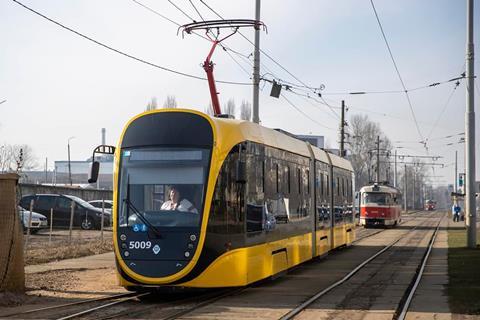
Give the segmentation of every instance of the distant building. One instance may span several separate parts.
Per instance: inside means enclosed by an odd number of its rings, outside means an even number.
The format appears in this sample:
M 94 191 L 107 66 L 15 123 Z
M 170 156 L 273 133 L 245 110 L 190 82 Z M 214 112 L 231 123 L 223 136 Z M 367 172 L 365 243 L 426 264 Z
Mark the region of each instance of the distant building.
M 305 135 L 293 134 L 289 132 L 282 129 L 276 128 L 274 130 L 282 133 L 291 137 L 307 142 L 311 143 L 310 144 L 322 149 L 324 148 L 324 136 L 312 135 Z
M 92 161 L 70 161 L 72 184 L 85 186 L 88 182 L 88 178 Z M 101 161 L 98 182 L 93 186 L 102 189 L 107 189 L 111 190 L 113 185 L 113 157 L 110 159 L 96 159 Z M 53 181 L 53 185 L 60 185 L 69 184 L 69 172 L 68 161 L 61 160 L 63 161 L 55 161 L 55 167 Z
M 304 141 L 309 142 L 310 144 L 322 149 L 324 148 L 324 136 L 310 135 L 295 135 L 296 137 L 297 138 Z

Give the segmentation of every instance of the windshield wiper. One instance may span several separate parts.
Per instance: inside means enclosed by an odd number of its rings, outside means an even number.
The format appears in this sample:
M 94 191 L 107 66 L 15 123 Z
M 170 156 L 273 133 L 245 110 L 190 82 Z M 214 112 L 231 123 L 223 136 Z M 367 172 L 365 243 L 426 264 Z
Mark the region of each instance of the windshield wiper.
M 124 198 L 123 200 L 127 205 L 142 222 L 148 226 L 148 230 L 152 230 L 158 237 L 158 238 L 162 238 L 162 236 L 160 232 L 156 227 L 152 225 L 150 221 L 142 215 L 136 207 L 132 204 L 128 198 Z

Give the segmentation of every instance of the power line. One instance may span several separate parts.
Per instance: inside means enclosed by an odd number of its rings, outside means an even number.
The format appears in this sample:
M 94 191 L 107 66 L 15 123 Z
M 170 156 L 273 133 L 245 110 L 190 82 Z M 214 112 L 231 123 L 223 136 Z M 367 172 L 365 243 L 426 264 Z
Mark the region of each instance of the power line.
M 139 5 L 149 11 L 174 24 L 178 27 L 181 27 L 182 25 L 175 21 L 167 17 L 156 10 L 136 0 L 131 0 L 135 3 Z M 242 71 L 246 72 L 249 77 L 250 77 L 250 73 L 234 58 L 233 57 L 228 51 L 230 51 L 234 53 L 239 56 L 246 56 L 236 51 L 221 43 L 219 44 L 222 48 L 236 64 L 240 67 Z M 194 31 L 191 32 L 191 33 L 205 40 L 210 41 L 212 41 L 210 39 Z M 192 2 L 190 1 L 200 16 L 203 21 L 203 18 Z M 192 21 L 196 21 L 194 20 L 192 19 Z
M 288 70 L 262 49 L 258 48 L 261 53 L 263 54 L 274 63 L 302 85 L 303 86 L 313 91 L 315 91 L 319 90 L 319 88 L 315 88 L 306 84 L 292 73 Z M 223 20 L 225 20 L 220 14 L 207 4 L 204 0 L 199 1 L 203 4 L 218 17 Z M 246 40 L 252 45 L 255 47 L 255 44 L 242 33 L 239 31 L 238 33 Z M 339 117 L 333 109 L 331 111 L 336 114 L 337 117 Z
M 194 22 L 196 22 L 195 19 L 194 19 L 190 16 L 184 11 L 170 0 L 167 0 L 168 2 L 182 13 L 189 19 L 193 21 Z
M 192 0 L 189 0 L 190 3 L 201 19 L 203 21 L 205 21 L 203 17 L 199 11 L 193 3 Z
M 429 133 L 426 138 L 426 141 L 428 141 L 435 128 L 436 128 L 440 120 L 447 108 L 456 90 L 460 84 L 460 83 L 461 82 L 457 81 L 443 108 L 441 111 L 438 115 L 433 127 L 431 129 Z
M 33 9 L 29 7 L 17 0 L 11 0 L 14 2 L 28 10 L 33 13 L 55 24 L 60 27 L 96 44 L 109 50 L 129 58 L 150 66 L 172 73 L 194 79 L 206 81 L 206 78 L 182 72 L 153 63 L 143 59 L 139 58 L 103 43 L 62 24 Z M 251 83 L 229 81 L 217 80 L 217 82 L 226 84 L 241 85 L 247 85 L 251 86 Z
M 422 141 L 424 141 L 424 139 L 419 127 L 415 114 L 409 95 L 407 89 L 403 80 L 400 73 L 388 42 L 384 31 L 377 12 L 374 4 L 373 0 L 370 0 L 373 10 L 384 40 L 388 50 L 389 54 L 394 66 L 399 79 L 401 83 L 406 96 L 411 113 L 418 133 Z
M 460 77 L 456 77 L 451 79 L 439 82 L 435 82 L 427 85 L 421 86 L 415 88 L 404 90 L 400 90 L 366 91 L 355 91 L 335 92 L 323 92 L 322 95 L 356 95 L 379 94 L 398 94 L 407 92 L 411 92 L 435 87 L 452 82 L 457 81 L 464 79 L 465 79 L 465 74 L 463 73 Z
M 288 105 L 289 104 L 296 110 L 304 116 L 313 122 L 327 129 L 331 130 L 336 131 L 336 129 L 331 128 L 319 122 L 312 118 L 304 112 L 293 103 L 287 98 L 285 96 L 282 92 L 281 94 L 282 98 L 287 101 Z

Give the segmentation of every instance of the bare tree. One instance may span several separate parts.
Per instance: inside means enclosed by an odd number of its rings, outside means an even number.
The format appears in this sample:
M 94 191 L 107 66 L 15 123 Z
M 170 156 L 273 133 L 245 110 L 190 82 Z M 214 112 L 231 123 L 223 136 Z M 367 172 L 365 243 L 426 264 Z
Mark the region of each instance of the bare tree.
M 251 121 L 252 112 L 251 105 L 250 103 L 245 100 L 242 100 L 242 102 L 240 106 L 240 119 L 245 120 Z
M 357 190 L 363 186 L 369 184 L 374 179 L 377 168 L 376 157 L 376 146 L 377 136 L 380 136 L 380 174 L 381 180 L 387 180 L 392 181 L 391 176 L 392 171 L 389 162 L 392 162 L 391 153 L 392 145 L 389 139 L 383 133 L 379 124 L 370 120 L 367 115 L 352 115 L 350 122 L 349 129 L 351 157 L 351 161 L 356 177 L 355 181 Z
M 15 172 L 28 171 L 36 168 L 38 165 L 37 161 L 32 149 L 29 145 L 13 145 L 3 144 L 0 148 L 0 172 Z
M 235 102 L 233 98 L 232 98 L 227 101 L 227 102 L 224 106 L 224 113 L 229 115 L 235 118 L 235 114 L 236 110 Z
M 154 110 L 158 108 L 157 99 L 156 97 L 152 97 L 150 101 L 148 103 L 145 110 L 146 111 Z
M 210 102 L 208 106 L 208 108 L 207 106 L 204 110 L 204 112 L 207 114 L 211 116 L 214 116 L 213 108 L 211 102 Z
M 163 105 L 163 108 L 177 108 L 177 106 L 176 97 L 172 95 L 168 95 Z

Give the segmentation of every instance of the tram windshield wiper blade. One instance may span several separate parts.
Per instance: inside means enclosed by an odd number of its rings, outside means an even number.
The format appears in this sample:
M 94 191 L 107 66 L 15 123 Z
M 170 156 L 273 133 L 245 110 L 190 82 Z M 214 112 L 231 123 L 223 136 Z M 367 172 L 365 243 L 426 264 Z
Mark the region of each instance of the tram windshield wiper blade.
M 134 213 L 140 220 L 148 226 L 148 230 L 152 230 L 160 239 L 162 237 L 161 232 L 153 225 L 151 223 L 147 218 L 142 215 L 139 211 L 131 202 L 128 198 L 124 198 L 123 200 L 127 205 Z

